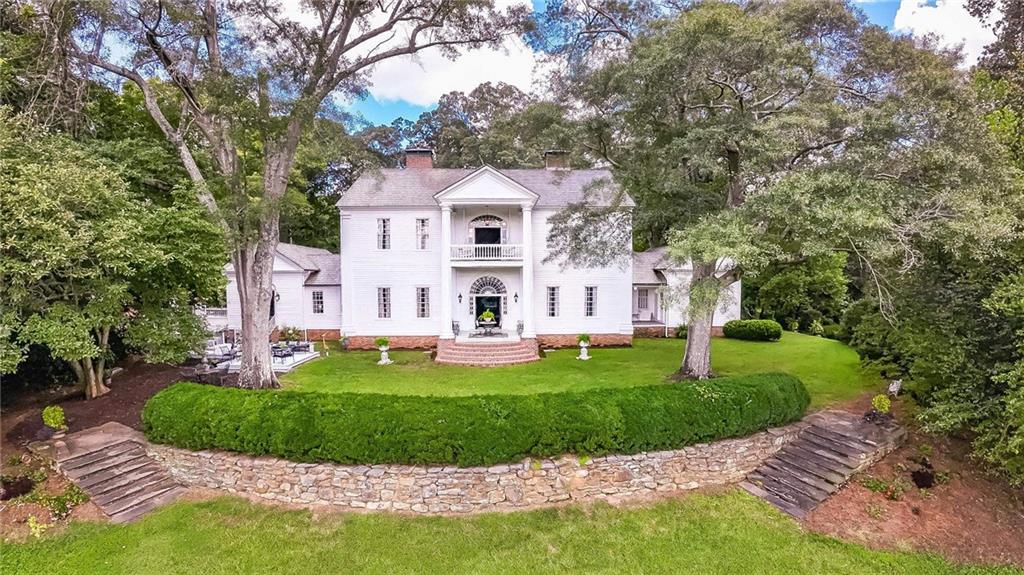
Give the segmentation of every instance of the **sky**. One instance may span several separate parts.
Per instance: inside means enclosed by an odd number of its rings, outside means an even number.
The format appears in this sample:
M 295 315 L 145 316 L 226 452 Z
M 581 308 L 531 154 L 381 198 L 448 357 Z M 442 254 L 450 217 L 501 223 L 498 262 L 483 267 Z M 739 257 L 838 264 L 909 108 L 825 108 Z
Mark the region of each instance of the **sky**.
M 416 55 L 382 62 L 372 73 L 368 96 L 347 106 L 350 112 L 360 115 L 372 124 L 389 124 L 399 116 L 413 121 L 423 112 L 433 108 L 441 95 L 456 90 L 468 92 L 483 82 L 506 82 L 529 92 L 534 87 L 537 59 L 535 53 L 518 38 L 509 38 L 502 49 L 473 51 L 452 62 L 433 51 L 423 52 Z M 871 22 L 896 32 L 919 35 L 936 34 L 944 46 L 963 45 L 966 66 L 973 64 L 993 35 L 986 26 L 969 15 L 964 6 L 966 0 L 853 0 L 854 4 L 863 11 Z M 532 3 L 534 9 L 541 9 L 545 0 L 497 0 L 502 4 Z

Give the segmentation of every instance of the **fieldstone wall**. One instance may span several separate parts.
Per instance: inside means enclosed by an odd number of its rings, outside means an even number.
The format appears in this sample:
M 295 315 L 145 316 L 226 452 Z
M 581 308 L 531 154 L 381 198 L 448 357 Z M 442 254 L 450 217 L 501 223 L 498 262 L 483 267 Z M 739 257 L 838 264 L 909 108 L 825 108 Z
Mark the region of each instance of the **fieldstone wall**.
M 604 500 L 623 501 L 738 481 L 794 438 L 806 424 L 800 422 L 746 437 L 690 446 L 679 450 L 589 458 L 565 456 L 556 459 L 528 460 L 513 464 L 466 468 L 443 466 L 303 464 L 269 457 L 254 457 L 227 452 L 193 451 L 160 445 L 149 445 L 149 454 L 164 464 L 178 481 L 191 486 L 208 488 L 289 503 L 434 514 L 508 510 L 551 505 L 572 501 Z

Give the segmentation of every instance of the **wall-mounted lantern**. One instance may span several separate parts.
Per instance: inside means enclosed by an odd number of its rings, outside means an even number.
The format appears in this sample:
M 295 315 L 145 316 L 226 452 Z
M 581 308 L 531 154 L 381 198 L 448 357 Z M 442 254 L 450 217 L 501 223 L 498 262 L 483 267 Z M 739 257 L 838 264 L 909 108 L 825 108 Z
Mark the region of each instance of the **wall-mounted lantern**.
M 515 293 L 514 294 L 514 302 L 518 303 L 518 301 L 519 297 L 517 292 Z
M 458 302 L 461 304 L 463 300 L 463 295 L 462 297 L 461 291 L 458 295 Z

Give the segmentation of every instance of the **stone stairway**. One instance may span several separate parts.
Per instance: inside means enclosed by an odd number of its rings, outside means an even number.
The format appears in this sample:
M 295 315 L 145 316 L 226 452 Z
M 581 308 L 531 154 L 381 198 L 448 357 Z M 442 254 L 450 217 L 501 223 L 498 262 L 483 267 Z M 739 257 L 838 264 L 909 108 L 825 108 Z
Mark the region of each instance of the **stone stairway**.
M 766 500 L 790 515 L 801 518 L 842 486 L 855 474 L 871 466 L 900 445 L 906 436 L 906 430 L 894 424 L 882 425 L 866 422 L 859 415 L 837 411 L 825 411 L 807 417 L 809 425 L 802 430 L 798 437 L 748 475 L 741 485 L 747 491 Z
M 488 367 L 526 363 L 539 360 L 538 347 L 536 341 L 532 339 L 527 340 L 492 342 L 459 342 L 447 340 L 439 341 L 435 362 L 443 364 L 462 365 Z
M 115 523 L 130 522 L 155 508 L 179 497 L 186 490 L 173 479 L 159 463 L 148 455 L 145 448 L 145 441 L 139 433 L 125 426 L 113 422 L 71 434 L 64 438 L 50 441 L 44 449 L 53 457 L 59 470 L 89 495 L 91 500 Z

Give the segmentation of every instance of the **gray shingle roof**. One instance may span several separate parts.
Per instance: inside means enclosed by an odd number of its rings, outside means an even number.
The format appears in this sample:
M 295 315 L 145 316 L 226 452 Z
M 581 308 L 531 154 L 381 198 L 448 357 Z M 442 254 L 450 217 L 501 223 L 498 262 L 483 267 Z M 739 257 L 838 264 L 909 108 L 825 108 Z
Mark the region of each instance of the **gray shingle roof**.
M 304 283 L 307 285 L 324 286 L 329 285 L 340 285 L 340 258 L 337 254 L 329 253 L 325 255 L 319 254 L 312 257 L 319 269 L 309 275 Z
M 478 169 L 381 169 L 364 173 L 342 196 L 337 205 L 343 207 L 423 206 L 437 206 L 434 195 L 476 171 Z M 582 201 L 588 191 L 595 195 L 599 203 L 608 203 L 619 189 L 612 179 L 611 171 L 606 170 L 503 169 L 498 171 L 538 195 L 537 207 L 563 207 L 571 203 Z M 622 203 L 626 206 L 634 206 L 633 201 L 627 195 Z
M 666 268 L 663 262 L 666 258 L 668 250 L 667 247 L 660 247 L 641 252 L 633 252 L 633 284 L 663 284 L 667 282 L 664 277 L 658 270 Z
M 304 285 L 340 285 L 340 260 L 339 256 L 325 249 L 308 247 L 290 243 L 280 242 L 277 249 L 280 254 L 293 261 L 307 271 L 312 272 L 307 276 Z

